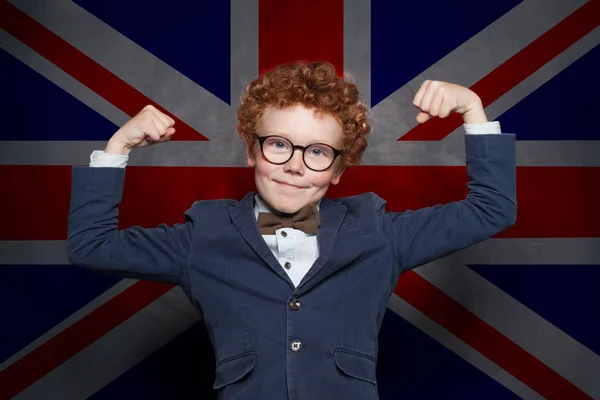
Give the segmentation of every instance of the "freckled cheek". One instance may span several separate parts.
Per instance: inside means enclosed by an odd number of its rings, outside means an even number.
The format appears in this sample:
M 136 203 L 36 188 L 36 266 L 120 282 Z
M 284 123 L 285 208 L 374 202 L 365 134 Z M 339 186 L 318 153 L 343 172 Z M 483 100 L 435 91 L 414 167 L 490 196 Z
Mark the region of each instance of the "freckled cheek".
M 330 174 L 322 173 L 324 174 L 320 174 L 312 176 L 310 180 L 311 186 L 321 189 L 329 185 L 331 181 L 332 175 Z
M 258 163 L 255 170 L 255 176 L 256 180 L 261 182 L 267 184 L 272 181 L 277 166 L 270 164 L 265 165 L 264 163 Z

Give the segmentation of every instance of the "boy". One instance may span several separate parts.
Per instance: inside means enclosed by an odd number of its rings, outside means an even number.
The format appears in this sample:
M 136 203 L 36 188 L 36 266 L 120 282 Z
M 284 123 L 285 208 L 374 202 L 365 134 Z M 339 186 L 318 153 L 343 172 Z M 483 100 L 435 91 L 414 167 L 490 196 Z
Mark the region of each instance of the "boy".
M 376 369 L 378 332 L 390 296 L 400 273 L 495 235 L 513 224 L 516 216 L 514 135 L 500 134 L 499 123 L 488 123 L 479 97 L 467 88 L 445 82 L 425 81 L 412 102 L 422 111 L 416 117 L 421 124 L 433 116 L 446 117 L 452 112 L 461 113 L 465 122 L 469 195 L 463 201 L 402 213 L 386 213 L 384 200 L 371 193 L 335 200 L 324 197 L 330 184 L 338 184 L 346 168 L 359 164 L 370 127 L 355 84 L 336 76 L 332 66 L 326 63 L 298 63 L 282 66 L 252 81 L 244 94 L 238 112 L 238 130 L 246 144 L 248 166 L 253 167 L 258 194 L 250 193 L 241 200 L 196 201 L 185 213 L 185 222 L 171 227 L 117 229 L 117 207 L 120 203 L 125 173 L 124 167 L 131 149 L 168 141 L 175 132 L 172 119 L 149 105 L 117 131 L 109 141 L 104 153 L 94 151 L 90 167 L 74 167 L 68 245 L 69 261 L 83 267 L 134 278 L 148 279 L 181 285 L 191 302 L 201 310 L 217 359 L 215 387 L 222 399 L 377 399 Z

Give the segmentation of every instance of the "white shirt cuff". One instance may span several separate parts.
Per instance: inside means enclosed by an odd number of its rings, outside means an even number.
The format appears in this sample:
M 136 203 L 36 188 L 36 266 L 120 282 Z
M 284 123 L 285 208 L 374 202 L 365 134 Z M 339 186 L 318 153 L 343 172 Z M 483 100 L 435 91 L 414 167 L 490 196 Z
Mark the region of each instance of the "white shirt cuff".
M 129 157 L 128 155 L 122 155 L 110 153 L 106 153 L 100 150 L 96 150 L 91 153 L 90 159 L 90 167 L 114 167 L 125 168 L 127 164 Z
M 463 124 L 466 134 L 500 134 L 501 132 L 500 123 L 497 121 L 490 121 L 492 122 L 473 124 Z

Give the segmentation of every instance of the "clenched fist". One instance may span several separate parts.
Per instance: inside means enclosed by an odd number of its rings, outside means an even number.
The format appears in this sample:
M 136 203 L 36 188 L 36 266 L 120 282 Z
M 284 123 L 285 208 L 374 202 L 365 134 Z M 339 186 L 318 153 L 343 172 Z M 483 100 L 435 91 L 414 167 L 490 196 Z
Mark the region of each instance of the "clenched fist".
M 106 153 L 111 153 L 127 155 L 134 148 L 139 148 L 170 140 L 175 132 L 174 126 L 175 121 L 167 115 L 151 105 L 147 105 L 136 115 L 122 126 L 110 139 L 105 150 Z
M 484 112 L 482 102 L 478 95 L 468 88 L 447 82 L 426 80 L 422 85 L 416 94 L 413 100 L 413 104 L 421 110 L 416 118 L 417 122 L 423 123 L 434 117 L 444 118 L 455 112 L 462 115 L 465 123 L 483 123 L 488 122 Z

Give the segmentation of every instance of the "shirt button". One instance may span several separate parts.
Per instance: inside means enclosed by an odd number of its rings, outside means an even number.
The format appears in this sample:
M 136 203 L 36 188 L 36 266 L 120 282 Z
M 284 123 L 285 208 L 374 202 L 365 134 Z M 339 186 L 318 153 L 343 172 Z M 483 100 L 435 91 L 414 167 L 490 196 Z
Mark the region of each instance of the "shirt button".
M 298 310 L 300 307 L 300 301 L 297 299 L 295 298 L 290 300 L 289 305 L 290 309 L 294 311 Z
M 300 350 L 302 346 L 301 342 L 297 340 L 295 340 L 290 343 L 290 347 L 292 351 L 296 352 L 300 351 Z
M 284 265 L 285 270 L 286 269 L 290 269 L 292 266 L 290 262 L 286 262 Z
M 287 237 L 287 232 L 283 231 L 281 233 L 282 238 L 283 237 Z

